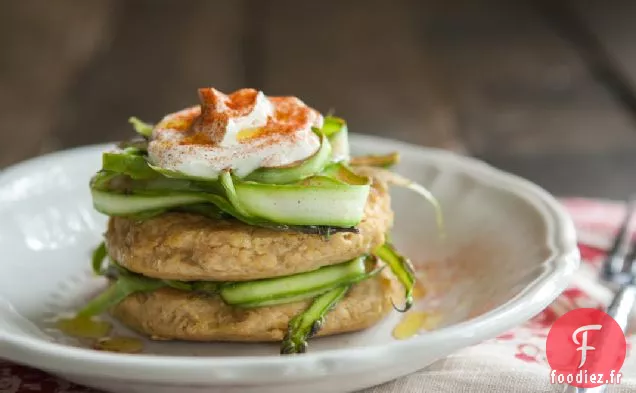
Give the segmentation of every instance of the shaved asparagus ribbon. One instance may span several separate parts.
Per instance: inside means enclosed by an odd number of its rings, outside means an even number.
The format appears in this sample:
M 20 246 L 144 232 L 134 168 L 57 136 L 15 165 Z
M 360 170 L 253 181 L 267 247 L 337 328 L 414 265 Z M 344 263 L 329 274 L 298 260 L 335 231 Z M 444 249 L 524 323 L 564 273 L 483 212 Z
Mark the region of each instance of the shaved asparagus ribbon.
M 320 268 L 316 270 L 287 276 L 251 281 L 224 284 L 221 288 L 219 294 L 226 303 L 240 307 L 261 307 L 293 302 L 318 296 L 336 287 L 343 285 L 351 285 L 370 278 L 379 273 L 385 266 L 377 266 L 376 260 L 364 255 L 350 261 Z
M 245 209 L 237 193 L 230 171 L 224 171 L 220 177 L 220 182 L 225 191 L 225 195 L 226 197 L 240 216 L 245 217 L 252 217 L 252 214 L 248 213 Z
M 137 133 L 146 138 L 150 138 L 151 137 L 154 126 L 148 123 L 142 121 L 135 117 L 130 117 L 129 122 L 133 127 Z
M 220 218 L 222 214 L 226 214 L 250 225 L 282 231 L 291 231 L 310 234 L 315 234 L 327 237 L 335 233 L 343 232 L 358 233 L 357 227 L 349 226 L 317 225 L 301 225 L 281 224 L 260 219 L 256 217 L 241 216 L 224 197 L 215 194 L 172 191 L 162 195 L 132 194 L 127 194 L 116 192 L 110 192 L 92 189 L 93 204 L 96 210 L 110 216 L 122 216 L 137 220 L 142 220 L 151 218 L 170 210 L 192 212 L 205 215 L 214 218 Z
M 349 289 L 351 285 L 345 285 L 334 289 L 317 297 L 311 304 L 308 309 L 295 317 L 289 322 L 288 331 L 281 345 L 280 354 L 294 354 L 307 352 L 307 339 L 316 334 L 321 328 L 324 323 L 324 318 L 327 313 L 333 309 L 336 305 L 345 295 Z
M 383 155 L 368 155 L 352 157 L 350 161 L 350 166 L 367 166 L 388 168 L 398 163 L 399 161 L 399 154 L 396 152 Z
M 103 292 L 92 300 L 76 315 L 81 318 L 89 318 L 103 313 L 114 306 L 118 304 L 130 295 L 141 292 L 151 292 L 166 286 L 162 281 L 147 278 L 137 275 L 121 275 L 118 279 Z
M 228 214 L 250 225 L 265 226 L 281 225 L 294 226 L 325 226 L 347 228 L 355 227 L 362 218 L 370 188 L 369 179 L 356 175 L 341 164 L 336 164 L 323 176 L 315 176 L 297 183 L 280 185 L 249 182 L 234 179 L 228 171 L 221 174 L 220 183 L 161 178 L 141 181 L 113 178 L 106 172 L 107 181 L 100 181 L 100 175 L 94 178 L 91 190 L 95 209 L 109 216 L 130 216 L 149 211 L 159 212 L 191 204 L 211 203 Z M 113 184 L 120 184 L 122 189 L 117 192 L 112 191 Z
M 146 160 L 143 156 L 137 154 L 123 153 L 115 153 L 107 152 L 102 155 L 102 170 L 112 172 L 124 174 L 136 180 L 155 179 L 161 177 L 162 175 L 150 167 Z
M 95 275 L 103 275 L 102 267 L 103 261 L 107 255 L 107 250 L 104 242 L 101 242 L 99 246 L 95 249 L 92 255 L 92 269 Z
M 344 119 L 334 116 L 326 116 L 323 122 L 323 126 L 320 131 L 328 137 L 330 137 L 340 132 L 347 127 L 346 122 Z
M 410 260 L 398 253 L 396 249 L 387 241 L 385 244 L 375 249 L 372 253 L 389 265 L 392 271 L 405 288 L 405 304 L 403 308 L 399 308 L 392 304 L 396 310 L 401 312 L 405 312 L 409 310 L 413 303 L 413 297 L 412 293 L 416 279 L 414 271 Z M 432 204 L 435 210 L 437 226 L 442 239 L 445 235 L 442 209 L 435 197 L 423 186 L 397 174 L 380 168 L 364 166 L 360 166 L 356 171 L 373 177 L 383 182 L 407 188 L 423 196 L 428 202 Z
M 376 263 L 370 264 L 370 260 L 366 255 L 337 265 L 326 266 L 313 271 L 287 276 L 243 282 L 226 282 L 200 281 L 190 282 L 152 278 L 131 272 L 116 263 L 111 264 L 109 268 L 114 271 L 109 276 L 116 281 L 103 292 L 92 300 L 78 313 L 78 317 L 90 317 L 98 315 L 117 305 L 127 297 L 139 292 L 150 292 L 163 288 L 168 287 L 180 290 L 210 295 L 218 294 L 225 303 L 236 307 L 249 308 L 269 306 L 294 302 L 314 298 L 340 286 L 349 286 L 372 277 L 379 273 L 384 268 Z M 98 249 L 102 249 L 101 244 Z
M 398 253 L 394 246 L 389 243 L 385 243 L 374 250 L 372 254 L 379 258 L 388 265 L 393 273 L 403 285 L 405 289 L 405 304 L 402 308 L 398 308 L 392 300 L 394 309 L 400 312 L 406 312 L 413 306 L 413 292 L 416 280 L 416 276 L 412 265 L 409 259 Z
M 254 171 L 247 176 L 245 180 L 261 183 L 272 184 L 283 184 L 292 183 L 320 173 L 330 162 L 332 150 L 330 142 L 325 134 L 319 133 L 321 140 L 321 145 L 319 149 L 315 154 L 296 165 L 278 168 L 261 168 Z
M 117 144 L 117 147 L 120 149 L 134 148 L 142 152 L 147 153 L 148 145 L 148 140 L 142 137 L 140 138 L 135 138 L 127 140 L 122 141 Z
M 445 233 L 443 215 L 443 211 L 439 203 L 430 191 L 423 186 L 415 182 L 396 173 L 381 168 L 366 166 L 355 167 L 355 172 L 367 176 L 375 178 L 387 184 L 391 184 L 409 189 L 420 195 L 428 201 L 433 207 L 435 211 L 436 223 L 441 237 L 445 237 Z

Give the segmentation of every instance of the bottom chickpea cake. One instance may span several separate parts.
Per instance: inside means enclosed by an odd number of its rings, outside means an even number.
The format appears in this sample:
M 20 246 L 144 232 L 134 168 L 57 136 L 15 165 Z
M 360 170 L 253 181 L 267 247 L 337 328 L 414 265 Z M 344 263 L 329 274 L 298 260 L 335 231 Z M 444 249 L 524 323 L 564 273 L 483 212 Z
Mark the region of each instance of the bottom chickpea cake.
M 150 293 L 137 293 L 129 297 L 111 309 L 111 314 L 129 327 L 156 340 L 223 341 L 281 341 L 286 334 L 289 321 L 308 307 L 312 300 L 301 301 L 273 306 L 253 308 L 240 308 L 227 305 L 217 296 L 203 296 L 168 288 L 164 288 Z M 333 310 L 326 314 L 323 326 L 316 336 L 324 336 L 361 330 L 371 326 L 383 319 L 392 309 L 391 299 L 398 295 L 397 284 L 385 270 L 375 277 L 355 284 Z

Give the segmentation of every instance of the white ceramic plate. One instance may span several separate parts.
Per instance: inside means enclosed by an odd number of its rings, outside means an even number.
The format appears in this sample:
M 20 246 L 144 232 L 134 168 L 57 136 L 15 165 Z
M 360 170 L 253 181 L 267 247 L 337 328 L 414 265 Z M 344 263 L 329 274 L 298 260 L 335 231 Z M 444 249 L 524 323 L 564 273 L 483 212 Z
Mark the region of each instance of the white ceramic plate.
M 348 392 L 379 384 L 416 371 L 459 349 L 493 337 L 531 318 L 543 309 L 565 288 L 579 262 L 572 222 L 548 193 L 525 181 L 468 158 L 379 138 L 353 135 L 352 143 L 355 153 L 400 151 L 402 160 L 396 171 L 428 186 L 441 203 L 446 218 L 446 239 L 439 239 L 432 208 L 413 193 L 398 188 L 391 191 L 397 223 L 393 234 L 400 249 L 417 264 L 428 289 L 426 297 L 419 299 L 417 307 L 428 311 L 431 317 L 420 334 L 407 340 L 396 340 L 391 333 L 401 316 L 395 313 L 379 325 L 364 332 L 311 340 L 309 353 L 292 357 L 279 357 L 277 344 L 245 344 L 146 342 L 144 354 L 127 355 L 93 351 L 51 329 L 51 318 L 62 312 L 74 310 L 105 285 L 103 281 L 90 275 L 89 254 L 100 240 L 107 219 L 92 210 L 87 181 L 100 166 L 100 154 L 107 146 L 80 148 L 41 157 L 7 169 L 0 176 L 0 356 L 46 370 L 76 382 L 114 392 L 306 392 Z M 119 333 L 133 334 L 118 326 Z

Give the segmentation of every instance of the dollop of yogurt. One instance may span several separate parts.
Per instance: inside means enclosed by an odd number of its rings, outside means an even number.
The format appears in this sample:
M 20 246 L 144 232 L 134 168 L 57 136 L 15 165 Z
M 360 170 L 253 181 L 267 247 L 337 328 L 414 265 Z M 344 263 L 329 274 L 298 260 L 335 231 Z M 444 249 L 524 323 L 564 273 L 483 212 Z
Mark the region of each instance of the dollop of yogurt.
M 252 89 L 241 89 L 227 95 L 213 88 L 200 88 L 199 93 L 200 105 L 167 115 L 154 127 L 148 150 L 149 161 L 156 166 L 195 177 L 216 178 L 223 170 L 230 170 L 239 177 L 244 177 L 259 167 L 278 167 L 287 166 L 308 158 L 317 152 L 320 146 L 320 139 L 311 129 L 323 127 L 323 117 L 319 112 L 309 107 L 296 97 L 268 97 L 263 92 Z

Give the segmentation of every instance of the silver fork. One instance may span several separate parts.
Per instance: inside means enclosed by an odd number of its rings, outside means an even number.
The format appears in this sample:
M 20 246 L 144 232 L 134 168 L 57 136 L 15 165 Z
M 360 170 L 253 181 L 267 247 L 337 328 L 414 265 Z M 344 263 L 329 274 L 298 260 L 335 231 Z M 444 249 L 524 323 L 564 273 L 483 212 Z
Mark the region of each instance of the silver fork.
M 634 261 L 636 258 L 636 244 L 634 244 L 631 251 L 629 251 L 631 240 L 631 223 L 635 210 L 636 202 L 633 196 L 627 203 L 627 211 L 622 224 L 616 236 L 613 246 L 609 251 L 602 267 L 600 275 L 602 280 L 618 289 L 606 311 L 608 315 L 614 318 L 625 334 L 628 328 L 630 314 L 636 303 L 636 265 Z M 572 386 L 567 387 L 564 393 L 602 393 L 606 391 L 608 385 L 603 385 L 593 388 L 580 388 Z

